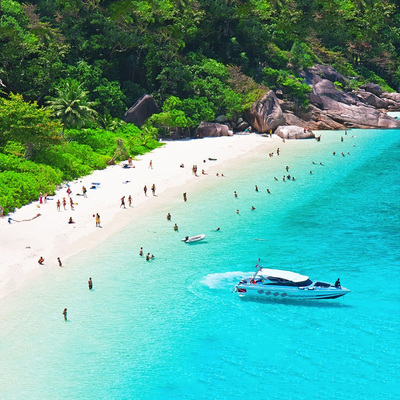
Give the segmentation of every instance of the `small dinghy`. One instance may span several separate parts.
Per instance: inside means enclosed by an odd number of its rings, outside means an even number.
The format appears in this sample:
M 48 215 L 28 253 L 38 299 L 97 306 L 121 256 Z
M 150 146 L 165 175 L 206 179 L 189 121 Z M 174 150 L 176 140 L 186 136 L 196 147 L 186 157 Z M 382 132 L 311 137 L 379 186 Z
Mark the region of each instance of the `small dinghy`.
M 187 236 L 181 240 L 184 241 L 182 242 L 189 243 L 196 242 L 204 239 L 205 238 L 205 234 L 199 234 L 201 235 Z

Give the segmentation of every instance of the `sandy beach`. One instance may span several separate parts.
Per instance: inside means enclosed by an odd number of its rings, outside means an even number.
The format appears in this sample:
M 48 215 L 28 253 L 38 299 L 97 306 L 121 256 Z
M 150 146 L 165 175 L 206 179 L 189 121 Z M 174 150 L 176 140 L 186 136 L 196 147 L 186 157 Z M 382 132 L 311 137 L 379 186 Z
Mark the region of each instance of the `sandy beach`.
M 32 275 L 45 273 L 50 269 L 59 268 L 58 256 L 63 264 L 63 268 L 68 266 L 68 258 L 77 253 L 94 247 L 138 218 L 153 207 L 165 202 L 174 194 L 187 192 L 190 202 L 190 191 L 208 179 L 225 179 L 219 175 L 224 174 L 224 168 L 242 160 L 247 160 L 257 151 L 268 153 L 276 150 L 283 143 L 279 137 L 269 138 L 254 134 L 229 137 L 209 138 L 168 142 L 162 147 L 134 159 L 131 168 L 123 168 L 127 161 L 66 184 L 44 203 L 40 204 L 39 200 L 25 206 L 0 220 L 0 240 L 2 244 L 2 254 L 0 262 L 0 299 L 27 284 Z M 98 212 L 101 222 L 101 228 L 96 227 L 95 216 Z M 198 166 L 197 177 L 192 170 L 193 164 Z M 83 196 L 82 186 L 87 187 L 87 198 Z M 43 265 L 39 265 L 38 261 L 41 256 L 45 259 Z M 125 209 L 121 204 L 121 199 L 125 195 Z M 62 203 L 59 211 L 57 208 L 57 199 Z M 128 196 L 132 196 L 132 207 L 128 201 Z M 150 188 L 155 184 L 155 196 Z M 63 197 L 67 203 L 64 211 Z M 69 205 L 72 197 L 73 211 Z M 68 186 L 71 190 L 70 197 L 67 192 Z M 71 216 L 74 223 L 68 223 Z M 146 184 L 147 195 L 143 192 Z M 8 217 L 12 219 L 9 224 Z

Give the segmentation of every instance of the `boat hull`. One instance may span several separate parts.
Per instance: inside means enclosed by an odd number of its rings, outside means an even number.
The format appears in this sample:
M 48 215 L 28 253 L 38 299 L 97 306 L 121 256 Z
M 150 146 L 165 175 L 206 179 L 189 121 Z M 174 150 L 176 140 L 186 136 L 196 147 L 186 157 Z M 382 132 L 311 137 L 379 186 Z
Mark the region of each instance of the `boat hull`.
M 255 297 L 287 299 L 332 299 L 344 296 L 350 291 L 345 288 L 338 288 L 334 287 L 324 288 L 307 287 L 303 288 L 295 287 L 284 287 L 268 285 L 254 285 L 250 284 L 242 285 L 240 284 L 235 287 L 235 291 L 238 293 L 239 297 Z

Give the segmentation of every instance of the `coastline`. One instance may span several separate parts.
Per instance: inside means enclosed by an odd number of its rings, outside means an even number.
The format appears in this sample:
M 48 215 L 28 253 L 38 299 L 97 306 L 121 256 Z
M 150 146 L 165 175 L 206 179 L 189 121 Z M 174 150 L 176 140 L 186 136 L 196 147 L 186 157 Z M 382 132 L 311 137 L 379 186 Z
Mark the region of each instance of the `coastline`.
M 57 257 L 60 257 L 64 267 L 70 257 L 82 251 L 94 248 L 153 208 L 165 203 L 179 192 L 192 191 L 211 178 L 216 178 L 216 174 L 224 173 L 224 169 L 250 158 L 257 152 L 273 152 L 283 141 L 275 135 L 271 138 L 253 134 L 228 137 L 208 138 L 166 142 L 165 145 L 133 160 L 133 168 L 123 168 L 124 162 L 68 183 L 72 191 L 71 196 L 75 208 L 71 211 L 66 184 L 43 204 L 36 201 L 26 205 L 0 220 L 0 239 L 3 247 L 0 265 L 0 299 L 28 284 L 31 277 L 59 267 Z M 61 210 L 57 211 L 57 200 L 63 201 L 64 196 L 67 201 L 66 210 L 61 203 Z M 101 228 L 96 227 L 95 217 L 96 212 L 101 216 Z M 125 195 L 125 208 L 120 207 L 120 198 Z M 192 172 L 192 165 L 198 165 L 197 177 Z M 82 186 L 87 187 L 87 199 L 82 195 Z M 150 189 L 154 183 L 156 187 L 155 197 Z M 39 265 L 38 260 L 41 256 L 45 259 L 43 265 Z M 128 195 L 132 195 L 132 208 L 128 203 Z M 146 197 L 143 190 L 145 184 L 148 190 Z M 75 223 L 68 224 L 70 216 Z M 13 219 L 8 224 L 8 217 Z M 201 174 L 204 168 L 206 175 Z M 184 163 L 184 168 L 179 167 Z

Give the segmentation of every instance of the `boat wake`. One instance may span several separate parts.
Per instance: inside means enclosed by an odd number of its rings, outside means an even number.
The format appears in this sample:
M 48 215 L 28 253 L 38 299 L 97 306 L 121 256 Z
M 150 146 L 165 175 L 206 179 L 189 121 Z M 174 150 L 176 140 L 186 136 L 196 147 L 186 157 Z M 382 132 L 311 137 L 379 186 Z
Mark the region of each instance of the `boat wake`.
M 230 294 L 237 283 L 243 276 L 252 275 L 251 273 L 246 273 L 242 271 L 232 271 L 230 272 L 208 274 L 206 276 L 199 274 L 195 276 L 192 275 L 186 282 L 187 289 L 196 296 L 200 298 L 223 302 L 228 298 L 232 300 L 236 298 Z
M 237 284 L 237 282 L 245 276 L 252 276 L 251 272 L 246 273 L 241 271 L 230 271 L 232 272 L 218 273 L 210 274 L 206 276 L 201 280 L 201 284 L 211 289 L 225 289 L 230 288 Z

